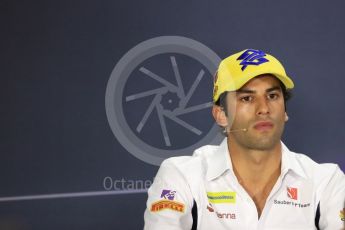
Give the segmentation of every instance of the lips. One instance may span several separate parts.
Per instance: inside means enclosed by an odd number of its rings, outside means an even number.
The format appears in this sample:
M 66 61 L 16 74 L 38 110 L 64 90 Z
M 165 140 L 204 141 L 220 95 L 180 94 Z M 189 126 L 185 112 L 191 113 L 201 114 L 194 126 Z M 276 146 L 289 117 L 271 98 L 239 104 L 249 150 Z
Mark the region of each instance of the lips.
M 271 122 L 265 121 L 261 121 L 263 122 L 259 122 L 254 125 L 254 128 L 257 130 L 262 131 L 269 130 L 273 128 L 273 123 Z

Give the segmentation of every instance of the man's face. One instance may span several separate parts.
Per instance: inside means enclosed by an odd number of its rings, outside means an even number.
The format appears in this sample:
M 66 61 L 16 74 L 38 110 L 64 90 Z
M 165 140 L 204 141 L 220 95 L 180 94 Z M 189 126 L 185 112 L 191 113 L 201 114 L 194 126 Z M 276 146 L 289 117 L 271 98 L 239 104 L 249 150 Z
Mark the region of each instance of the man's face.
M 231 130 L 245 129 L 248 131 L 240 131 L 230 132 L 228 136 L 229 138 L 230 144 L 234 142 L 244 148 L 259 150 L 269 150 L 276 146 L 280 141 L 283 132 L 286 119 L 284 99 L 279 80 L 275 77 L 271 75 L 262 75 L 252 79 L 241 88 L 235 92 L 229 92 L 227 95 L 228 123 L 233 125 L 228 129 Z

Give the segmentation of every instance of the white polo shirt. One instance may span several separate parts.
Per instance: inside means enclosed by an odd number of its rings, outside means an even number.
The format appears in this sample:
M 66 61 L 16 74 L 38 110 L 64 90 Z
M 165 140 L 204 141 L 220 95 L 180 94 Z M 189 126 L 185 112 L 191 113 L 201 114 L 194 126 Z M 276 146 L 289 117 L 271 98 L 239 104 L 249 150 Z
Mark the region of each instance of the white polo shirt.
M 148 192 L 147 208 L 144 215 L 146 230 L 178 230 L 182 229 L 215 230 L 229 229 L 248 230 L 311 230 L 318 229 L 331 230 L 338 230 L 345 229 L 344 217 L 345 195 L 345 176 L 336 164 L 318 164 L 305 155 L 292 152 L 282 143 L 282 155 L 281 174 L 268 197 L 260 218 L 253 200 L 239 183 L 233 171 L 230 156 L 228 152 L 226 139 L 218 146 L 204 146 L 196 150 L 192 156 L 169 158 L 163 162 L 151 187 Z

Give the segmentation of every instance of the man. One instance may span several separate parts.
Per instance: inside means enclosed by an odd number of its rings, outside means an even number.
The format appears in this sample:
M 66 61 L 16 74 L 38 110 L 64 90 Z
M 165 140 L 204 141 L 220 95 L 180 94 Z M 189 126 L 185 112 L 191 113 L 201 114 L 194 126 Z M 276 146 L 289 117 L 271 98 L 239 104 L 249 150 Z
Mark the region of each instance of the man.
M 216 122 L 221 126 L 227 138 L 218 146 L 205 146 L 196 150 L 192 156 L 170 158 L 163 162 L 148 193 L 147 209 L 144 214 L 146 230 L 194 229 L 237 229 L 241 230 L 282 229 L 310 230 L 319 229 L 336 230 L 345 229 L 344 217 L 345 193 L 345 175 L 335 164 L 318 164 L 305 155 L 292 152 L 280 140 L 288 117 L 286 111 L 286 101 L 294 84 L 286 74 L 284 68 L 278 60 L 270 55 L 258 50 L 247 49 L 225 59 L 221 62 L 215 77 L 213 98 L 214 104 L 212 112 Z

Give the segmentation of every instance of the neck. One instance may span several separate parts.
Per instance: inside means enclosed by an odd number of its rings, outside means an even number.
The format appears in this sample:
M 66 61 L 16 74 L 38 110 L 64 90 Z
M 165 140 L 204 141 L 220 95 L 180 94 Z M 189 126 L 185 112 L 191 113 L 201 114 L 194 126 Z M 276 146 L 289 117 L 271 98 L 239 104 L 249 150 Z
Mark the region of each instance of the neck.
M 267 198 L 272 190 L 274 185 L 278 179 L 281 172 L 281 145 L 280 141 L 270 149 L 266 150 L 258 150 L 245 148 L 235 143 L 229 144 L 229 137 L 228 140 L 228 147 L 232 162 L 234 172 L 240 185 L 245 189 L 252 199 L 256 206 L 259 218 L 265 205 Z
M 230 154 L 234 171 L 239 181 L 245 181 L 249 182 L 253 184 L 258 184 L 265 183 L 269 180 L 271 180 L 274 178 L 278 178 L 280 174 L 281 158 L 281 142 L 277 143 L 272 149 L 266 150 L 259 150 L 243 148 L 242 146 L 236 145 L 236 143 L 230 143 L 228 138 L 228 147 Z

